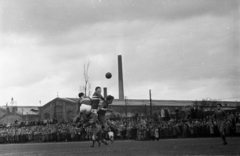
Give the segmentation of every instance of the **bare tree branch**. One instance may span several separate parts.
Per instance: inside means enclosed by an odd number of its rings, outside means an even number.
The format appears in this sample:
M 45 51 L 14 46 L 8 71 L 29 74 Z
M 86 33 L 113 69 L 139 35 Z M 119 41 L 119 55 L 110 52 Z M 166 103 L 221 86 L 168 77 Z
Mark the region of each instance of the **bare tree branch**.
M 91 96 L 91 83 L 88 83 L 88 96 Z
M 89 81 L 90 78 L 88 73 L 89 71 L 90 64 L 89 60 L 85 62 L 83 66 L 83 73 L 84 79 L 84 83 L 81 87 L 81 89 L 84 93 L 86 95 L 90 96 L 91 92 L 91 85 Z

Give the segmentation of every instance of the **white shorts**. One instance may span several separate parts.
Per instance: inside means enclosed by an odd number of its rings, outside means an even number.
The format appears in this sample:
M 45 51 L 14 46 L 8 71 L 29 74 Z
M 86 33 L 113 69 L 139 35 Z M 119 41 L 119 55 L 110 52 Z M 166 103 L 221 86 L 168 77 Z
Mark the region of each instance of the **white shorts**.
M 80 113 L 84 113 L 88 114 L 91 113 L 91 106 L 90 105 L 82 104 L 81 103 L 80 109 Z

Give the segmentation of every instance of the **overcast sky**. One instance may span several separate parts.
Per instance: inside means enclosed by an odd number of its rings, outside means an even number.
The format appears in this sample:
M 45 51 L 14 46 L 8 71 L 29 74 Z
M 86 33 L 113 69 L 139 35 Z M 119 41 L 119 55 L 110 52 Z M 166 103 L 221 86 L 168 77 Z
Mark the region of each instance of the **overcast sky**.
M 96 86 L 108 87 L 108 93 L 118 98 L 118 92 L 117 55 L 122 54 L 125 97 L 132 99 L 149 99 L 149 89 L 152 89 L 152 99 L 177 100 L 201 100 L 205 98 L 233 101 L 240 100 L 240 57 L 239 44 L 240 40 L 239 1 L 235 0 L 123 0 L 119 1 L 107 0 L 0 0 L 0 105 L 5 105 L 13 97 L 18 105 L 29 105 L 38 106 L 40 101 L 44 104 L 57 97 L 57 92 L 60 97 L 76 97 L 84 80 L 83 75 L 83 63 L 89 60 L 90 64 L 89 73 L 93 91 Z M 114 76 L 109 80 L 104 77 L 106 72 L 111 72 Z

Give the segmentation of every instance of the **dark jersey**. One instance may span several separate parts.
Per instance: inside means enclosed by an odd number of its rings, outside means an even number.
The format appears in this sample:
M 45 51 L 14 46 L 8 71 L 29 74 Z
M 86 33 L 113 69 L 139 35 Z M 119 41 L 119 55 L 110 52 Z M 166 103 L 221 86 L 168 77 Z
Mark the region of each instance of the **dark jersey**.
M 108 104 L 105 100 L 102 104 L 102 105 L 98 112 L 99 116 L 105 116 L 106 112 L 107 112 Z
M 94 92 L 93 96 L 92 97 L 92 109 L 98 109 L 100 101 L 100 99 L 104 100 L 105 102 L 105 100 L 102 95 L 97 92 Z
M 225 120 L 227 116 L 224 110 L 216 110 L 215 112 L 215 116 L 214 114 L 216 120 L 218 121 L 222 121 Z

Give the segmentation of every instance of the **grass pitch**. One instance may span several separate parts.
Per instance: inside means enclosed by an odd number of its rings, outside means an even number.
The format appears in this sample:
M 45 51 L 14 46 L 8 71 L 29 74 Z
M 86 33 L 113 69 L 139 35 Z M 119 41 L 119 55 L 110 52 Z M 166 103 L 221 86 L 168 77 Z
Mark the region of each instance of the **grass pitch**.
M 144 156 L 148 156 L 171 155 L 240 155 L 240 138 L 227 138 L 228 145 L 223 145 L 221 138 L 197 138 L 193 139 L 162 139 L 158 141 L 116 141 L 111 145 L 110 141 L 108 146 L 101 144 L 101 147 L 96 146 L 93 148 L 91 148 L 91 142 L 72 142 L 50 143 L 36 143 L 14 144 L 0 144 L 0 155 L 3 156 L 54 156 L 52 155 L 61 156 L 76 156 L 74 155 L 83 156 Z

